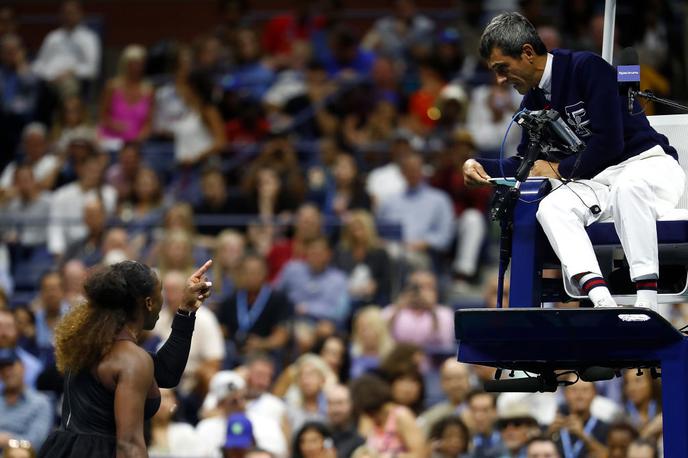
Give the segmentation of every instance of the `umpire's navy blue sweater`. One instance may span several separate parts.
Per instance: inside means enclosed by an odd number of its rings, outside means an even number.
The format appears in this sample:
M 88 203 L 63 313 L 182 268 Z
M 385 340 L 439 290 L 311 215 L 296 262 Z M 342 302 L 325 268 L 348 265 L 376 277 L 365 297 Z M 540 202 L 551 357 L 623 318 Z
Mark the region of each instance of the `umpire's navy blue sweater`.
M 669 145 L 666 137 L 658 133 L 651 127 L 638 102 L 634 102 L 634 116 L 628 113 L 626 95 L 619 95 L 616 70 L 599 56 L 589 52 L 573 52 L 569 50 L 553 50 L 551 105 L 587 145 L 577 166 L 577 155 L 568 157 L 559 163 L 559 174 L 566 178 L 591 178 L 609 166 L 620 163 L 657 145 L 661 146 L 666 153 L 677 159 L 676 150 Z M 505 176 L 513 176 L 521 161 L 521 156 L 526 152 L 528 139 L 524 131 L 518 150 L 518 155 L 502 161 Z M 542 100 L 532 88 L 524 97 L 520 108 L 535 110 L 543 109 Z M 492 178 L 502 176 L 498 159 L 478 159 Z

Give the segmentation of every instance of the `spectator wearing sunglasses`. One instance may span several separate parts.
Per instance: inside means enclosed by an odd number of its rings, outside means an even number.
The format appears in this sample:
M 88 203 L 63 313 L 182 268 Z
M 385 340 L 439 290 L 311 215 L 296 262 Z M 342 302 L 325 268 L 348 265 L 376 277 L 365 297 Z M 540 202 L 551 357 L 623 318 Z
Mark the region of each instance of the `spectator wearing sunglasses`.
M 526 405 L 514 403 L 510 405 L 500 413 L 496 426 L 500 433 L 504 449 L 498 458 L 526 458 L 526 447 L 529 440 L 540 433 L 539 425 Z

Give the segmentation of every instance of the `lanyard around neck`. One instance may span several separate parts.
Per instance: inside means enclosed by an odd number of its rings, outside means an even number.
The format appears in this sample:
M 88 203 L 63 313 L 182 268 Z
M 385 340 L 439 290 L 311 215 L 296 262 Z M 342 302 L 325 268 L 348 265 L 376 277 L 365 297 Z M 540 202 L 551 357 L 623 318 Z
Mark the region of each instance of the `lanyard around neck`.
M 564 453 L 564 458 L 576 458 L 580 453 L 584 445 L 583 441 L 578 438 L 572 446 L 570 432 L 566 429 L 562 429 L 560 432 L 560 436 Z M 597 418 L 591 416 L 586 423 L 584 427 L 584 433 L 586 436 L 590 436 L 597 423 Z
M 246 332 L 251 329 L 264 310 L 266 306 L 271 293 L 271 288 L 265 284 L 260 290 L 250 309 L 248 307 L 248 297 L 246 289 L 237 291 L 236 301 L 237 305 L 237 317 L 238 327 L 240 331 Z

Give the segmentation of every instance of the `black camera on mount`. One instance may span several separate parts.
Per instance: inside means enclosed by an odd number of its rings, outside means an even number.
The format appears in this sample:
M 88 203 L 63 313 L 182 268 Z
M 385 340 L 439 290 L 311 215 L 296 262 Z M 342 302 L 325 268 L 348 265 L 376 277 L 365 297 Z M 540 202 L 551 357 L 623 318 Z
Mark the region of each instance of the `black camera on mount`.
M 520 185 L 527 179 L 536 160 L 542 159 L 557 163 L 568 156 L 582 152 L 586 146 L 564 121 L 556 110 L 549 109 L 536 111 L 522 110 L 515 116 L 515 122 L 527 132 L 529 141 L 527 150 L 515 174 L 516 183 L 514 187 L 499 185 L 494 195 L 490 211 L 490 218 L 495 221 L 503 221 L 510 220 L 513 207 L 520 195 Z
M 526 131 L 530 139 L 529 151 L 533 146 L 537 151 L 537 158 L 557 162 L 569 156 L 583 151 L 587 147 L 554 109 L 533 111 L 523 110 L 516 115 L 515 122 Z M 518 181 L 523 181 L 527 178 L 527 174 L 523 179 Z

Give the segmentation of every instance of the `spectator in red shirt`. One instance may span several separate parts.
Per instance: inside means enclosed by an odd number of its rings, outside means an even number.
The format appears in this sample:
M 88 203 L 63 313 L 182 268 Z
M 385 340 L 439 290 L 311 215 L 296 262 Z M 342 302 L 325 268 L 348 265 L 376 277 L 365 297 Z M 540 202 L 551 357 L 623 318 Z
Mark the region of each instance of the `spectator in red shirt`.
M 305 256 L 305 247 L 308 241 L 322 235 L 322 215 L 315 205 L 307 203 L 298 208 L 294 222 L 294 233 L 292 237 L 276 242 L 271 249 L 267 257 L 269 269 L 269 277 L 270 281 L 274 280 L 277 276 L 286 262 L 292 259 L 303 259 Z
M 485 215 L 487 211 L 492 192 L 490 188 L 470 188 L 464 183 L 461 166 L 462 162 L 474 156 L 475 148 L 472 137 L 469 132 L 463 129 L 459 129 L 454 134 L 451 143 L 444 153 L 431 181 L 432 185 L 446 192 L 451 198 L 456 216 L 457 244 L 453 265 L 453 274 L 463 280 L 475 280 L 479 272 L 480 252 L 487 233 L 487 223 Z
M 324 28 L 326 21 L 325 17 L 314 12 L 308 0 L 298 0 L 293 3 L 294 7 L 292 11 L 273 17 L 266 25 L 262 34 L 262 45 L 264 50 L 269 54 L 287 56 L 290 54 L 294 42 L 299 40 L 304 41 L 310 40 L 311 36 L 314 32 Z

